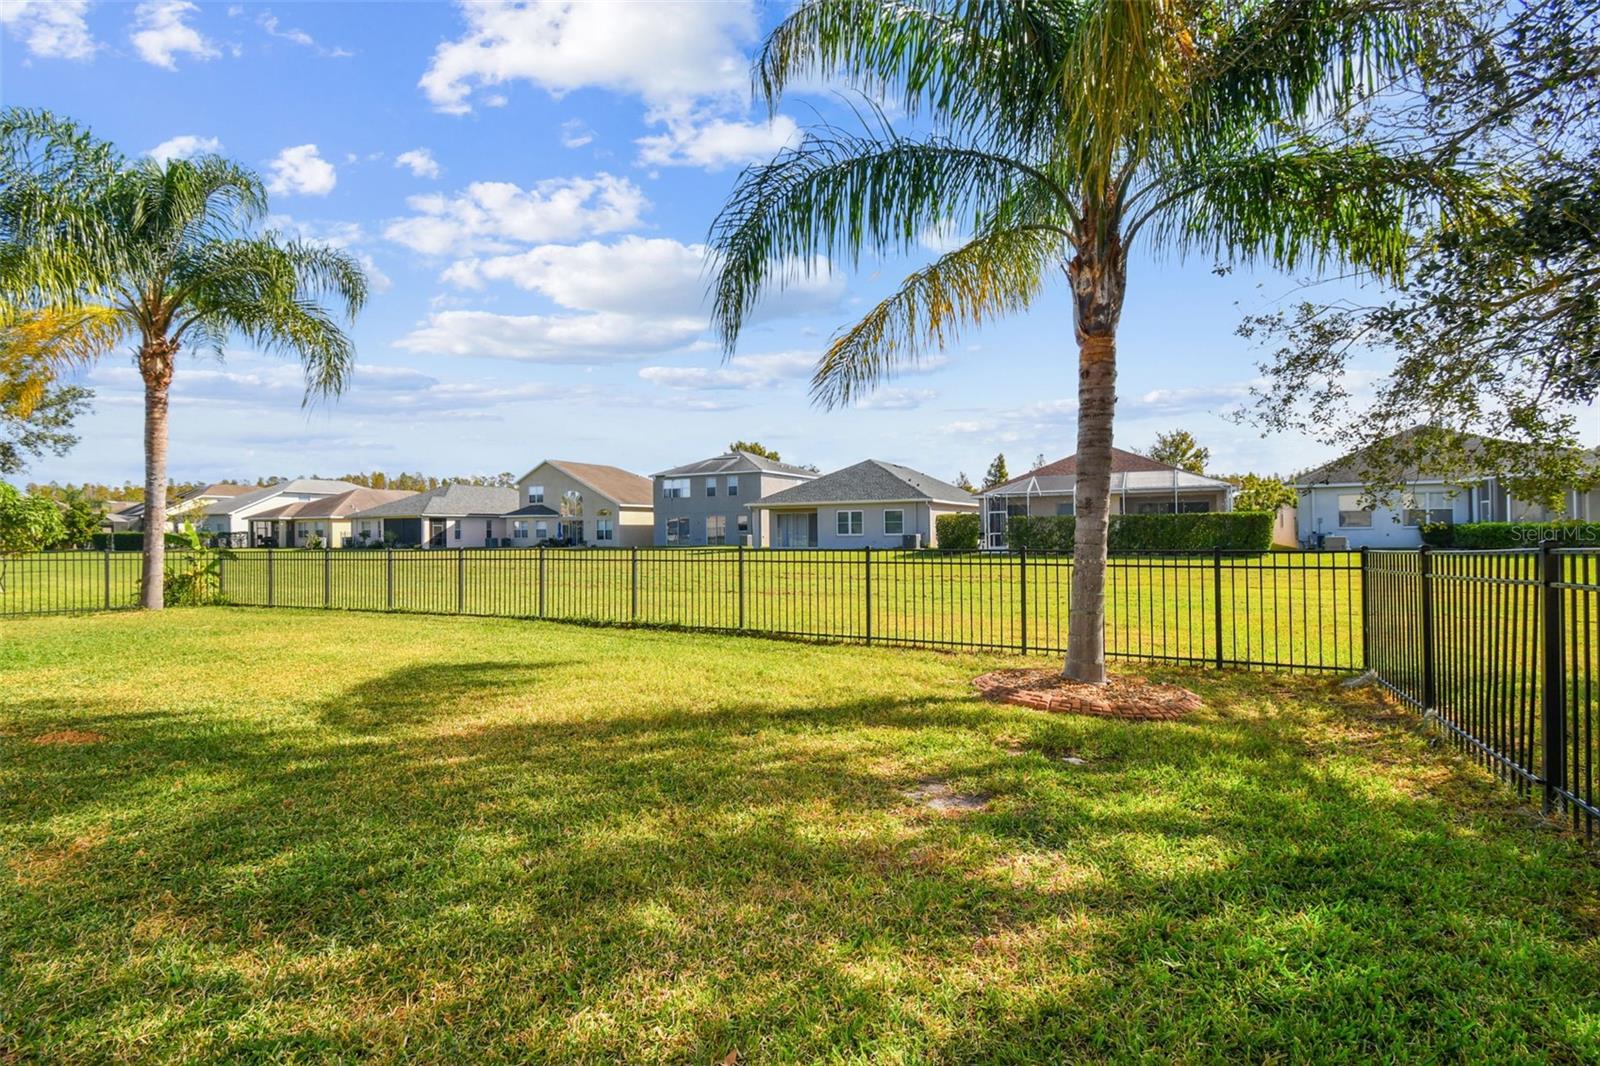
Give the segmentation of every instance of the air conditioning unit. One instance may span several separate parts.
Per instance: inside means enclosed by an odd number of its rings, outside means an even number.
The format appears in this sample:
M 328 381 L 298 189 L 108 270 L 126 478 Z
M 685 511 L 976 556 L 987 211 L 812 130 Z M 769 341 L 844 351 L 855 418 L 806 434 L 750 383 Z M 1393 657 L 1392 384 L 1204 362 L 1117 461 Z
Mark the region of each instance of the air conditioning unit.
M 746 548 L 749 548 L 753 547 L 753 534 L 743 534 L 740 539 L 741 545 Z
M 904 550 L 921 550 L 923 546 L 923 538 L 921 533 L 909 533 L 902 536 L 902 545 Z

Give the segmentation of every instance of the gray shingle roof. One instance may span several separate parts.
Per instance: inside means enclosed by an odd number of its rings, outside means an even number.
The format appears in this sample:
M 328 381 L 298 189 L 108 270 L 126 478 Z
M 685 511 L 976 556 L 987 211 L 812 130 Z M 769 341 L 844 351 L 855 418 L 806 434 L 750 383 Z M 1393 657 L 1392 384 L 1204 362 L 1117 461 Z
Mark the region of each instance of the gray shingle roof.
M 781 474 L 787 476 L 809 479 L 819 477 L 816 472 L 792 465 L 774 461 L 748 452 L 732 452 L 677 467 L 657 473 L 654 477 L 712 476 L 725 473 L 758 472 Z
M 544 518 L 559 517 L 558 511 L 544 504 L 530 504 L 505 513 L 507 517 L 531 517 Z
M 518 494 L 516 488 L 450 484 L 358 512 L 350 517 L 357 518 L 388 518 L 433 516 L 452 517 L 472 515 L 503 515 L 518 507 Z
M 882 501 L 923 500 L 978 507 L 978 499 L 954 485 L 907 467 L 878 460 L 867 460 L 766 497 L 752 506 L 762 507 L 822 503 L 866 503 Z

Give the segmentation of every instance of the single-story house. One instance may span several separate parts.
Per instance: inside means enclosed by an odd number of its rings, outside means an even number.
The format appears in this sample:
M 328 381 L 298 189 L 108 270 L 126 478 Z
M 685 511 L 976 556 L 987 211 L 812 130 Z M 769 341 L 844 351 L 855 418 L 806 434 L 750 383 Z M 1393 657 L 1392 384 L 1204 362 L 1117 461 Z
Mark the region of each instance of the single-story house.
M 351 535 L 356 543 L 383 543 L 430 548 L 477 548 L 502 546 L 508 536 L 506 514 L 517 507 L 517 492 L 513 488 L 452 483 L 424 492 L 407 494 L 402 498 L 350 513 Z
M 514 546 L 535 546 L 546 540 L 602 547 L 646 547 L 652 543 L 652 480 L 614 466 L 546 459 L 516 481 L 516 501 L 504 513 L 509 538 Z
M 943 514 L 978 512 L 979 500 L 959 487 L 907 467 L 878 460 L 868 460 L 815 478 L 752 503 L 756 544 L 776 548 L 899 548 L 914 544 L 937 547 L 936 519 Z
M 748 452 L 730 452 L 654 474 L 654 542 L 657 546 L 742 544 L 748 536 L 753 542 L 751 506 L 759 500 L 818 477 L 815 471 L 782 463 Z
M 1162 514 L 1231 511 L 1236 488 L 1228 482 L 1186 471 L 1133 452 L 1112 448 L 1110 504 L 1111 514 Z M 1003 549 L 1010 516 L 1069 516 L 1075 514 L 1076 455 L 1044 465 L 983 491 L 985 547 Z
M 271 538 L 275 534 L 266 524 L 256 527 L 252 525 L 252 519 L 263 512 L 280 509 L 288 504 L 336 496 L 361 487 L 350 482 L 310 478 L 297 478 L 223 497 L 207 504 L 193 522 L 201 533 L 236 543 L 245 542 L 252 546 L 263 546 L 274 543 Z
M 285 547 L 307 547 L 316 542 L 325 547 L 343 547 L 362 543 L 355 535 L 351 515 L 384 504 L 402 500 L 416 494 L 405 490 L 382 490 L 362 487 L 338 495 L 291 502 L 279 507 L 252 514 L 249 519 L 253 542 L 266 542 Z
M 257 491 L 257 487 L 228 483 L 214 483 L 190 492 L 170 501 L 167 508 L 167 520 L 169 528 L 174 531 L 181 530 L 185 521 L 193 521 L 198 528 L 205 529 L 204 517 L 208 510 L 229 500 Z M 109 511 L 106 524 L 114 531 L 139 531 L 143 529 L 145 506 L 143 501 L 119 505 Z
M 1299 495 L 1298 532 L 1302 545 L 1327 544 L 1326 537 L 1345 547 L 1414 548 L 1422 545 L 1420 527 L 1424 523 L 1515 522 L 1543 522 L 1563 518 L 1600 521 L 1600 488 L 1589 491 L 1569 490 L 1560 511 L 1516 498 L 1505 488 L 1499 475 L 1481 472 L 1450 477 L 1412 465 L 1397 473 L 1404 490 L 1382 503 L 1369 496 L 1364 456 L 1359 450 L 1297 475 L 1293 485 Z M 1474 439 L 1469 435 L 1465 446 L 1471 451 Z

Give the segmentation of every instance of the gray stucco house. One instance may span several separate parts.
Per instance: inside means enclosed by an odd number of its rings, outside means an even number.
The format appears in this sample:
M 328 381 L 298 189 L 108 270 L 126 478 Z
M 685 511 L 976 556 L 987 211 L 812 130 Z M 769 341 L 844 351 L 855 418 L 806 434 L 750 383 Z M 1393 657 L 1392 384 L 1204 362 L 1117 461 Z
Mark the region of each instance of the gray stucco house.
M 1588 491 L 1569 490 L 1559 513 L 1545 506 L 1517 499 L 1504 487 L 1501 476 L 1488 473 L 1446 476 L 1412 465 L 1398 473 L 1404 489 L 1381 503 L 1370 496 L 1362 452 L 1353 452 L 1298 475 L 1293 485 L 1299 495 L 1296 529 L 1302 544 L 1329 543 L 1350 548 L 1414 548 L 1422 545 L 1420 526 L 1425 523 L 1516 522 L 1541 522 L 1564 518 L 1600 520 L 1600 489 Z
M 654 474 L 654 542 L 657 546 L 739 544 L 749 535 L 754 546 L 762 544 L 754 529 L 752 506 L 758 501 L 817 478 L 815 472 L 746 452 L 731 452 Z
M 757 544 L 778 548 L 902 548 L 919 538 L 922 546 L 937 547 L 936 520 L 942 514 L 979 512 L 979 500 L 959 487 L 907 467 L 878 460 L 866 460 L 769 496 L 752 504 Z

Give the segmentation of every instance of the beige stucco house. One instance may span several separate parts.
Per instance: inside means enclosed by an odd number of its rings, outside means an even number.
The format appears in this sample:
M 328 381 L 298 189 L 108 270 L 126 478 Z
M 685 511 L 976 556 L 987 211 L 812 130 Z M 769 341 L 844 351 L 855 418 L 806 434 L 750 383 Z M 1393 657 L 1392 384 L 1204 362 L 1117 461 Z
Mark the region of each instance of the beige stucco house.
M 506 534 L 513 546 L 536 546 L 545 540 L 600 547 L 643 547 L 651 545 L 653 536 L 652 482 L 647 478 L 613 466 L 546 459 L 516 481 L 516 505 L 505 512 Z

